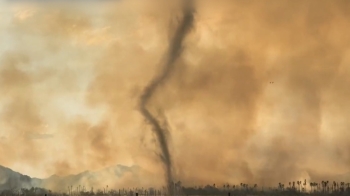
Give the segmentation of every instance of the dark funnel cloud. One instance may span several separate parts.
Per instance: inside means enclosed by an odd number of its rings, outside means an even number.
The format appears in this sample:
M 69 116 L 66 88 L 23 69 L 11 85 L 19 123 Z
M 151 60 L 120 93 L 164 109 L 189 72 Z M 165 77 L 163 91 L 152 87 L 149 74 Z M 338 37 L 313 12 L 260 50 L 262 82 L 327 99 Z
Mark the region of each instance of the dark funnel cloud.
M 170 43 L 164 66 L 162 72 L 151 81 L 145 88 L 141 97 L 140 110 L 144 117 L 150 122 L 157 137 L 161 151 L 161 158 L 165 166 L 166 170 L 166 177 L 168 189 L 170 187 L 173 181 L 172 176 L 172 169 L 171 156 L 166 136 L 167 129 L 161 126 L 159 120 L 151 113 L 147 107 L 147 103 L 151 98 L 158 86 L 162 84 L 169 76 L 173 70 L 176 61 L 181 54 L 183 41 L 191 28 L 193 24 L 194 18 L 193 13 L 194 15 L 193 2 L 191 1 L 183 1 L 183 5 L 182 10 L 183 17 L 175 33 L 173 38 Z

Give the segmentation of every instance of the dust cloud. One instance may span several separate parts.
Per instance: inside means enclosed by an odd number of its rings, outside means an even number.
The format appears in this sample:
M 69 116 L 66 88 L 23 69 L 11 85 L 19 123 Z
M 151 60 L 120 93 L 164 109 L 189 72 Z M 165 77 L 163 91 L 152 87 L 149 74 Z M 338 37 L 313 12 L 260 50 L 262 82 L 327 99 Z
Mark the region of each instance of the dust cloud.
M 347 117 L 350 113 L 350 65 L 350 37 L 349 2 L 344 0 L 331 1 L 321 0 L 300 1 L 272 0 L 268 3 L 260 1 L 221 0 L 215 1 L 204 0 L 196 2 L 195 27 L 184 40 L 182 53 L 166 83 L 158 88 L 149 104 L 155 114 L 166 121 L 171 137 L 169 150 L 173 156 L 173 178 L 187 185 L 231 183 L 258 183 L 265 186 L 299 179 L 316 180 L 332 175 L 346 173 L 350 162 L 348 122 Z M 0 9 L 1 58 L 0 63 L 0 154 L 0 164 L 31 176 L 47 177 L 53 174 L 66 175 L 91 170 L 95 171 L 118 164 L 140 166 L 144 171 L 137 184 L 145 184 L 151 178 L 155 185 L 164 185 L 164 179 L 153 177 L 165 175 L 158 157 L 160 153 L 156 138 L 138 110 L 139 97 L 149 81 L 161 70 L 161 62 L 181 16 L 181 10 L 176 2 L 153 0 L 143 2 L 125 1 L 81 4 L 5 3 Z M 120 179 L 113 181 L 114 177 L 111 172 L 110 183 L 126 185 Z

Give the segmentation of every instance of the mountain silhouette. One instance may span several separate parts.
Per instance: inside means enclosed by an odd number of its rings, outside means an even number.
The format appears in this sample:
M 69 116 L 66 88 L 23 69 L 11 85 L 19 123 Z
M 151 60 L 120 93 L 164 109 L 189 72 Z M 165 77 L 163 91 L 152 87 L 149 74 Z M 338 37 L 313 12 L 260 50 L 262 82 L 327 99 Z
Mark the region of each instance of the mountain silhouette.
M 5 167 L 0 165 L 0 190 L 11 189 L 25 188 L 29 188 L 37 186 L 41 184 L 42 182 L 42 180 L 36 178 L 32 178 L 28 176 L 14 171 L 9 168 Z
M 108 167 L 98 171 L 85 171 L 75 175 L 61 176 L 57 175 L 53 175 L 47 178 L 42 179 L 34 178 L 22 174 L 0 165 L 0 191 L 5 190 L 11 190 L 15 189 L 24 188 L 39 187 L 56 191 L 68 191 L 68 186 L 72 186 L 75 188 L 81 185 L 81 188 L 86 187 L 85 190 L 90 190 L 90 188 L 94 186 L 99 187 L 105 187 L 108 182 L 108 178 L 110 183 L 116 183 L 119 179 L 120 181 L 126 176 L 130 177 L 134 180 L 137 180 L 139 177 L 139 167 L 134 165 L 129 167 L 123 165 L 119 165 Z

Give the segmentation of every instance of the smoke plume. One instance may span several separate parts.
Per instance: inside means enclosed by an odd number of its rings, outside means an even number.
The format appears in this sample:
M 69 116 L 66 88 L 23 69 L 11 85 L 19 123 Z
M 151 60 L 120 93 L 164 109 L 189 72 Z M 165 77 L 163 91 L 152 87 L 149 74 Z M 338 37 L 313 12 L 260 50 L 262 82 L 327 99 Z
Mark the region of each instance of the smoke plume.
M 168 131 L 166 127 L 162 127 L 159 121 L 150 111 L 147 107 L 147 104 L 154 93 L 157 87 L 163 83 L 169 76 L 174 69 L 175 61 L 177 60 L 181 53 L 183 41 L 193 24 L 194 17 L 193 4 L 192 0 L 182 2 L 183 4 L 182 19 L 176 31 L 172 40 L 171 40 L 163 69 L 159 76 L 155 77 L 145 89 L 141 97 L 140 110 L 144 117 L 150 122 L 157 137 L 161 151 L 161 158 L 165 166 L 166 172 L 167 187 L 170 193 L 170 188 L 173 182 L 172 173 L 172 167 L 171 154 L 169 150 L 166 134 Z

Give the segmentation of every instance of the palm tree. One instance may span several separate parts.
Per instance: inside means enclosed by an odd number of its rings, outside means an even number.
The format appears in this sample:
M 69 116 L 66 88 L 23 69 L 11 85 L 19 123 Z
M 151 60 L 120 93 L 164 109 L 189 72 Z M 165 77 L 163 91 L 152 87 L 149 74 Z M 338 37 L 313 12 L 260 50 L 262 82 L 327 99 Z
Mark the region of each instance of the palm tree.
M 318 183 L 314 182 L 314 186 L 315 188 L 314 189 L 316 193 L 318 190 Z
M 282 187 L 281 183 L 278 183 L 278 187 L 280 190 L 281 192 Z
M 324 193 L 325 182 L 326 181 L 322 181 L 322 190 Z
M 300 183 L 301 191 L 303 191 L 303 182 L 301 180 Z
M 293 186 L 292 186 L 294 190 L 295 188 L 295 182 L 293 180 Z
M 336 182 L 336 186 L 335 184 L 337 192 L 341 191 L 340 190 L 339 184 L 340 183 Z
M 313 188 L 313 184 L 314 183 L 310 182 L 310 187 L 312 193 Z
M 299 192 L 300 190 L 300 181 L 297 181 L 298 189 Z

